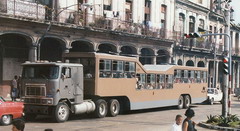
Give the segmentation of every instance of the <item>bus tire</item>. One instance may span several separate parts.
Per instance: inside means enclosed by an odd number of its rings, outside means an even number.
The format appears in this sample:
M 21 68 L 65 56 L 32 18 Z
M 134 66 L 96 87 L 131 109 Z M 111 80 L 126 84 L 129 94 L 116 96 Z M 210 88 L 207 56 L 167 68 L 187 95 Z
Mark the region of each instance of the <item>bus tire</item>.
M 184 98 L 184 103 L 183 107 L 185 108 L 189 108 L 191 102 L 190 101 L 190 96 L 189 95 L 185 95 Z
M 178 109 L 182 109 L 183 108 L 184 100 L 183 96 L 181 95 L 178 100 Z
M 70 112 L 68 107 L 67 104 L 61 102 L 59 103 L 58 104 L 54 109 L 53 112 L 54 117 L 53 115 L 55 121 L 59 123 L 67 121 L 69 117 Z
M 96 104 L 95 115 L 97 118 L 104 118 L 107 114 L 108 110 L 107 106 L 107 102 L 106 101 L 102 99 L 98 99 L 95 103 Z
M 120 110 L 120 105 L 118 101 L 119 100 L 113 99 L 112 98 L 109 102 L 108 108 L 109 107 L 108 115 L 112 117 L 114 117 L 118 115 Z

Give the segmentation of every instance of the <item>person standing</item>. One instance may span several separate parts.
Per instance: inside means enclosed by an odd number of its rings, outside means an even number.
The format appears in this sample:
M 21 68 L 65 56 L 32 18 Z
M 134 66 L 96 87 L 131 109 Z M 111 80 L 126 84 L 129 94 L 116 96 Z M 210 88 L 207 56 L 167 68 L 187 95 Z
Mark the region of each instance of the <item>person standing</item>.
M 189 108 L 188 108 L 185 113 L 186 118 L 183 122 L 182 129 L 182 131 L 196 131 L 195 126 L 196 124 L 193 120 L 192 122 L 192 118 L 196 115 L 195 114 L 194 110 L 193 110 Z
M 14 121 L 13 119 L 12 126 L 12 131 L 24 131 L 25 126 L 25 122 L 21 119 L 15 119 Z
M 17 89 L 18 85 L 18 79 L 17 75 L 15 75 L 13 80 L 11 82 L 11 95 L 12 101 L 16 101 L 16 98 L 18 94 L 18 87 Z
M 172 126 L 171 131 L 182 131 L 182 124 L 181 126 L 182 122 L 182 116 L 180 115 L 176 115 L 175 122 Z

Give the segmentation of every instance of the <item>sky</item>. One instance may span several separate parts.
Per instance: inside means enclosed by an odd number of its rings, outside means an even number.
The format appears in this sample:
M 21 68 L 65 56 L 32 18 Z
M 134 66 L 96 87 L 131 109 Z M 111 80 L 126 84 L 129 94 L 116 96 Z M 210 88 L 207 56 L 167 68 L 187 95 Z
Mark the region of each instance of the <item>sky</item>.
M 233 22 L 237 24 L 240 23 L 240 0 L 232 0 L 231 5 L 233 7 L 234 11 L 234 19 L 235 21 Z

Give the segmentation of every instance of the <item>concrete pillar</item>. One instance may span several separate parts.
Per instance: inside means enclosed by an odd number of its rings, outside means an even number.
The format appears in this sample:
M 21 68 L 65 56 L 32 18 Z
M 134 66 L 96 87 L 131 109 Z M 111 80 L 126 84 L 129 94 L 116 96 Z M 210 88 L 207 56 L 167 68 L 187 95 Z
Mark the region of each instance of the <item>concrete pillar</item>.
M 69 48 L 66 48 L 64 51 L 64 53 L 69 53 Z M 64 62 L 69 63 L 69 59 L 64 59 L 66 60 L 62 62 Z
M 215 73 L 217 74 L 215 74 L 216 78 L 215 77 L 216 81 L 215 79 L 216 83 L 216 88 L 219 84 L 218 85 L 219 82 L 218 77 L 219 79 L 218 74 L 219 76 L 219 70 L 218 72 L 219 68 L 219 61 L 216 61 L 215 65 L 216 63 L 215 67 L 216 67 Z
M 37 46 L 36 45 L 32 45 L 29 50 L 29 56 L 28 57 L 29 61 L 33 62 L 37 61 Z
M 240 64 L 238 62 L 237 64 L 237 71 L 236 75 L 237 73 L 236 80 L 236 88 L 239 88 L 239 71 L 240 69 L 239 68 Z

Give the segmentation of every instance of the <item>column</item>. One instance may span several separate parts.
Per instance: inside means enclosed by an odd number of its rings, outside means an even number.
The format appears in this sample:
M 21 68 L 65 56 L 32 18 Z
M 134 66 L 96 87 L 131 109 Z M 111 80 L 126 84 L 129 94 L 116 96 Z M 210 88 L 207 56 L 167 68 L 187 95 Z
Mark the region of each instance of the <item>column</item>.
M 219 81 L 219 78 L 218 80 L 219 77 L 218 78 L 219 72 L 219 70 L 218 72 L 219 68 L 219 61 L 216 60 L 215 65 L 216 63 L 215 68 L 216 68 L 215 71 L 215 82 L 216 86 L 215 84 L 216 87 L 221 89 L 221 88 L 217 86 L 220 86 Z
M 236 80 L 236 88 L 239 88 L 239 68 L 240 64 L 238 62 L 237 64 L 237 71 L 236 75 L 237 73 Z
M 37 45 L 34 45 L 34 44 L 30 47 L 29 52 L 29 56 L 28 57 L 29 61 L 33 62 L 37 61 Z
M 156 65 L 157 63 L 157 55 L 156 55 L 154 56 L 153 56 L 152 60 L 153 58 L 153 65 Z
M 64 51 L 64 53 L 69 53 L 69 48 L 66 48 Z M 69 59 L 64 59 L 66 60 L 62 62 L 64 62 L 69 63 Z

